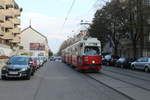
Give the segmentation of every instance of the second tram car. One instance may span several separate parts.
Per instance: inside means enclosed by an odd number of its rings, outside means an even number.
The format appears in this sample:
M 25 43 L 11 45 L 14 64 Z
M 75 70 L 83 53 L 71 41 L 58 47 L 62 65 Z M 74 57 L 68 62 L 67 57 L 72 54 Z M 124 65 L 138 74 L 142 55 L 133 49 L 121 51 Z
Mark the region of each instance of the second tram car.
M 63 62 L 64 62 L 73 66 L 78 70 L 81 71 L 93 71 L 97 72 L 102 69 L 102 65 L 101 67 L 102 62 L 101 49 L 101 45 L 100 41 L 95 38 L 86 38 L 88 39 L 84 39 L 79 41 L 63 50 L 62 53 L 62 58 Z

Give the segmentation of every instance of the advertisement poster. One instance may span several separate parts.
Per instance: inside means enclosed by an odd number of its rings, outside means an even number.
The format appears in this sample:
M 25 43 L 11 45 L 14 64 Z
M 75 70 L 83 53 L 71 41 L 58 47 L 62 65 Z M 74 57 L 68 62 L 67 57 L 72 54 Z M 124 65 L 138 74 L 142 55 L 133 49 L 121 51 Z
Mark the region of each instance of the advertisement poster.
M 45 45 L 40 43 L 30 43 L 30 50 L 45 50 Z

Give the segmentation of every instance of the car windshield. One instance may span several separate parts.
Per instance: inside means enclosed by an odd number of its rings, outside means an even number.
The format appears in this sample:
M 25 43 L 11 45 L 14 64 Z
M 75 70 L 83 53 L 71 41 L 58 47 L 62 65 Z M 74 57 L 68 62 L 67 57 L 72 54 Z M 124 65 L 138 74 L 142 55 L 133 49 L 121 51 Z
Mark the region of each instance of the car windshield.
M 122 62 L 126 60 L 125 58 L 120 58 L 119 61 Z
M 111 59 L 111 55 L 107 55 L 103 58 L 107 59 Z
M 7 62 L 10 64 L 15 65 L 27 65 L 28 63 L 28 58 L 26 57 L 14 57 L 10 58 L 11 59 Z
M 92 47 L 88 46 L 84 48 L 86 49 L 84 51 L 85 55 L 99 55 L 100 53 L 99 48 L 97 47 Z

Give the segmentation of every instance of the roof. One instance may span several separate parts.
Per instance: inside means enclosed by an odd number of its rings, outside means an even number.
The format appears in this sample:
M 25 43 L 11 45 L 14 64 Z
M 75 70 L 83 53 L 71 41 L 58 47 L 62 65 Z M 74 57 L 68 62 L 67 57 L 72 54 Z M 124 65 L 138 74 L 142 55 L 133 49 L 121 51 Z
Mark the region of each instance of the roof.
M 21 34 L 28 29 L 31 29 L 40 35 L 45 38 L 46 42 L 48 43 L 47 37 L 42 34 L 33 28 L 31 26 L 30 24 L 30 26 L 21 31 Z

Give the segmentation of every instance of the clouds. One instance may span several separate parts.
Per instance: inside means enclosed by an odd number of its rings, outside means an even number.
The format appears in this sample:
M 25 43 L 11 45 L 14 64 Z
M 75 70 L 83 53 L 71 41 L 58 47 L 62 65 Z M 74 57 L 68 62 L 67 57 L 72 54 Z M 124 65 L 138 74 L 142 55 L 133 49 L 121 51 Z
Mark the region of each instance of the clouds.
M 69 20 L 68 20 L 66 25 L 63 27 L 62 27 L 64 20 L 64 18 L 62 17 L 53 17 L 49 16 L 39 13 L 22 13 L 22 18 L 21 16 L 22 23 L 21 25 L 22 29 L 23 29 L 29 26 L 30 25 L 30 21 L 31 19 L 31 24 L 33 28 L 34 28 L 41 33 L 47 37 L 49 42 L 49 45 L 53 52 L 54 51 L 58 51 L 59 47 L 64 40 L 67 39 L 68 36 L 73 36 L 73 33 L 68 33 L 71 32 L 72 32 L 72 29 L 73 31 L 79 22 L 79 19 L 77 17 L 73 17 Z M 57 48 L 56 46 L 57 43 Z
M 59 47 L 63 41 L 69 37 L 73 36 L 73 35 L 77 34 L 78 31 L 80 27 L 80 21 L 82 20 L 86 20 L 90 21 L 92 19 L 94 12 L 94 11 L 89 9 L 91 9 L 92 5 L 98 0 L 76 0 L 76 2 L 73 8 L 65 25 L 63 26 L 64 21 L 69 8 L 72 3 L 72 0 L 31 0 L 16 0 L 16 1 L 23 9 L 23 11 L 21 17 L 21 28 L 23 29 L 29 26 L 30 24 L 30 19 L 32 27 L 44 35 L 48 38 L 50 48 L 56 53 L 58 51 Z M 90 13 L 88 11 L 90 10 Z

